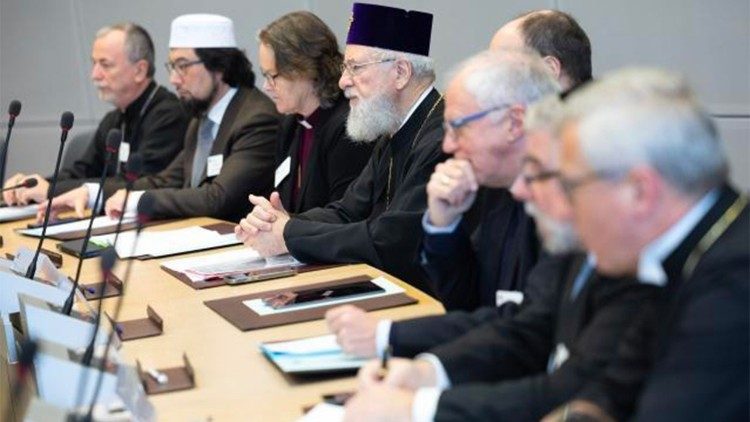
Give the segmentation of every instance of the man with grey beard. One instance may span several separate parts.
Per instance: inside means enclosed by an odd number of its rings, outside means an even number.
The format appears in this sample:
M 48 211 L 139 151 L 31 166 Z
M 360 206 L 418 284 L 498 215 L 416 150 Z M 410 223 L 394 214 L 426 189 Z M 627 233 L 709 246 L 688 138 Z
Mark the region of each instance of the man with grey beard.
M 344 263 L 365 262 L 425 290 L 424 276 L 418 263 L 417 254 L 421 232 L 420 219 L 426 208 L 425 186 L 435 165 L 447 158 L 441 151 L 443 103 L 441 95 L 432 87 L 435 78 L 432 61 L 428 56 L 433 15 L 383 6 L 354 3 L 340 85 L 350 102 L 351 111 L 347 121 L 347 130 L 350 138 L 364 142 L 377 142 L 369 162 L 340 200 L 291 217 L 283 208 L 276 192 L 268 199 L 250 196 L 255 207 L 236 228 L 238 238 L 264 256 L 287 252 L 303 262 Z M 385 20 L 392 25 L 381 25 Z
M 399 337 L 400 342 L 393 344 L 395 355 L 410 356 L 425 351 L 413 360 L 399 358 L 391 359 L 385 379 L 376 377 L 379 361 L 369 362 L 360 372 L 360 390 L 346 405 L 346 420 L 407 420 L 420 421 L 507 420 L 518 421 L 535 420 L 572 396 L 589 380 L 601 372 L 614 356 L 620 335 L 627 329 L 632 319 L 657 291 L 653 286 L 626 279 L 602 278 L 593 271 L 593 258 L 582 252 L 572 226 L 572 211 L 558 178 L 558 141 L 553 130 L 561 102 L 554 96 L 529 107 L 525 123 L 527 140 L 521 173 L 512 187 L 514 195 L 528 204 L 538 223 L 537 227 L 545 248 L 555 256 L 541 259 L 529 276 L 527 285 L 537 291 L 532 300 L 526 301 L 511 319 L 496 314 L 482 324 L 475 313 L 452 312 L 444 316 L 428 317 L 404 322 L 412 335 Z M 429 344 L 430 334 L 454 330 L 456 324 L 463 324 L 466 332 L 452 341 Z M 453 97 L 447 96 L 449 108 Z
M 134 23 L 121 23 L 101 28 L 96 34 L 92 48 L 90 77 L 100 99 L 116 107 L 102 118 L 91 140 L 78 156 L 60 169 L 55 195 L 70 191 L 88 182 L 98 182 L 105 165 L 107 135 L 112 129 L 120 129 L 122 134 L 119 162 L 124 164 L 129 153 L 139 152 L 143 158 L 143 174 L 154 174 L 165 168 L 182 147 L 181 141 L 188 125 L 188 118 L 175 95 L 154 81 L 155 66 L 154 47 L 150 36 L 144 28 Z M 5 187 L 14 186 L 29 177 L 36 178 L 38 182 L 35 187 L 14 189 L 3 192 L 3 199 L 8 205 L 38 203 L 46 201 L 49 188 L 48 180 L 38 174 L 17 173 L 6 180 Z M 108 176 L 113 180 L 118 180 L 122 170 L 119 165 L 109 167 Z

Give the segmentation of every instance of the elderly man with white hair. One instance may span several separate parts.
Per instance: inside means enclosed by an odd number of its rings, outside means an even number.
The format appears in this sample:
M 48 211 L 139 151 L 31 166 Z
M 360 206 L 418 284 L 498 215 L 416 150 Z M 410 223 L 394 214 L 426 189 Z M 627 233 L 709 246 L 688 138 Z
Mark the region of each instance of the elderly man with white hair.
M 347 121 L 347 132 L 352 139 L 364 142 L 377 142 L 370 160 L 358 178 L 354 180 L 342 198 L 325 206 L 291 216 L 284 210 L 275 192 L 270 198 L 250 197 L 255 209 L 235 228 L 238 238 L 265 256 L 288 252 L 303 262 L 341 263 L 362 262 L 375 266 L 423 289 L 427 287 L 417 259 L 421 230 L 420 219 L 426 207 L 425 186 L 435 165 L 446 158 L 439 148 L 443 134 L 443 99 L 433 85 L 435 78 L 432 61 L 429 57 L 432 15 L 426 13 L 376 5 L 354 3 L 340 84 L 352 108 Z
M 512 190 L 535 218 L 545 249 L 555 256 L 541 259 L 528 276 L 528 288 L 536 292 L 511 319 L 496 313 L 482 323 L 477 321 L 461 335 L 428 349 L 423 347 L 429 341 L 411 342 L 409 351 L 424 352 L 412 360 L 397 358 L 390 360 L 386 377 L 380 381 L 380 361 L 372 361 L 360 371 L 360 391 L 347 406 L 347 415 L 352 420 L 410 420 L 419 421 L 508 420 L 517 421 L 536 420 L 571 397 L 606 365 L 615 354 L 620 335 L 629 327 L 632 315 L 648 303 L 656 289 L 629 279 L 599 277 L 593 270 L 594 259 L 582 251 L 572 226 L 572 214 L 557 176 L 559 168 L 559 144 L 553 129 L 562 104 L 554 94 L 515 117 L 523 119 L 526 140 L 519 161 L 523 164 Z M 465 61 L 446 91 L 446 114 L 465 104 L 466 97 L 481 96 L 462 81 L 483 75 L 485 79 L 511 81 L 533 101 L 532 85 L 548 86 L 552 78 L 539 57 L 505 52 L 481 54 Z M 467 316 L 454 312 L 421 324 L 426 331 L 440 330 Z M 504 143 L 491 126 L 482 130 L 487 136 L 474 139 L 474 144 L 491 146 Z M 497 165 L 477 168 L 483 180 L 494 180 L 510 170 Z M 396 354 L 404 355 L 407 348 L 397 344 Z
M 712 119 L 698 103 L 685 80 L 673 74 L 652 70 L 637 69 L 618 72 L 571 96 L 567 118 L 562 127 L 561 181 L 572 204 L 575 222 L 583 242 L 597 257 L 597 269 L 604 274 L 637 276 L 640 280 L 664 287 L 659 302 L 651 311 L 632 316 L 638 319 L 621 343 L 617 357 L 603 379 L 585 390 L 579 399 L 558 414 L 585 420 L 747 420 L 749 404 L 750 292 L 750 216 L 745 195 L 739 194 L 727 181 L 728 163 Z

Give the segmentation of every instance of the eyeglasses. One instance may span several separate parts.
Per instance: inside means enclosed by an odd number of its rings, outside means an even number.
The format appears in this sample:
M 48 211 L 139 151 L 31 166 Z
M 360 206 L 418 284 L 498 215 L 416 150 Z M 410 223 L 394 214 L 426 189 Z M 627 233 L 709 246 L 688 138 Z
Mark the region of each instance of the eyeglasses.
M 173 71 L 177 73 L 179 76 L 184 77 L 189 67 L 198 64 L 203 63 L 202 60 L 195 60 L 193 61 L 187 61 L 169 62 L 165 63 L 165 67 L 167 71 L 170 76 Z
M 474 121 L 481 119 L 493 112 L 512 106 L 510 105 L 498 105 L 464 116 L 454 119 L 446 121 L 443 124 L 444 130 L 446 134 L 455 137 L 459 129 Z
M 584 185 L 601 179 L 614 180 L 622 177 L 622 172 L 614 170 L 600 170 L 596 171 L 592 171 L 576 177 L 566 177 L 561 174 L 557 175 L 565 194 L 568 198 L 572 198 L 573 192 Z
M 536 174 L 522 174 L 521 177 L 524 182 L 527 186 L 531 186 L 534 182 L 542 182 L 554 178 L 560 178 L 560 172 L 556 170 L 548 170 L 546 171 L 542 171 Z
M 266 72 L 263 72 L 262 74 L 269 86 L 274 87 L 275 87 L 275 80 L 279 75 L 280 77 L 280 73 L 271 74 Z
M 341 66 L 341 70 L 342 74 L 347 72 L 351 77 L 355 77 L 363 68 L 374 64 L 378 64 L 396 61 L 396 58 L 386 58 L 373 61 L 361 63 L 357 63 L 349 61 L 347 62 L 343 62 Z

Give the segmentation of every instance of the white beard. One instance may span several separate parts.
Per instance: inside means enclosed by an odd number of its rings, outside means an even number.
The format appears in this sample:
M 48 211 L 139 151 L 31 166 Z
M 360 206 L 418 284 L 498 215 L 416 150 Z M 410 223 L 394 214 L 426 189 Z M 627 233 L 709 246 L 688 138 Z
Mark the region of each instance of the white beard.
M 557 221 L 540 210 L 532 203 L 526 202 L 524 205 L 527 214 L 533 217 L 535 221 L 545 250 L 553 255 L 557 255 L 574 252 L 581 249 L 581 244 L 577 234 L 575 231 L 572 223 Z
M 360 98 L 358 104 L 351 108 L 347 119 L 347 123 L 346 127 L 348 136 L 353 140 L 359 142 L 372 142 L 383 135 L 390 135 L 396 132 L 402 123 L 402 119 L 392 101 L 383 93 L 367 100 Z

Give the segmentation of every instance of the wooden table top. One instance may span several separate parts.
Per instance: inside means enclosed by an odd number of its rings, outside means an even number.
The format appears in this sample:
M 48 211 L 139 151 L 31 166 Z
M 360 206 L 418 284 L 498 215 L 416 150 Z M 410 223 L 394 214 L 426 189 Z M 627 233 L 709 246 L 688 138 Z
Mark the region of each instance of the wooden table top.
M 252 331 L 242 332 L 204 305 L 204 301 L 326 281 L 361 274 L 373 277 L 384 275 L 404 287 L 409 295 L 417 299 L 417 304 L 372 312 L 375 316 L 401 319 L 444 312 L 442 306 L 426 294 L 377 269 L 363 264 L 342 266 L 304 273 L 291 277 L 235 286 L 224 286 L 200 290 L 195 290 L 160 269 L 158 265 L 168 260 L 242 248 L 234 247 L 158 259 L 134 261 L 132 275 L 127 285 L 120 320 L 145 318 L 148 304 L 164 319 L 164 332 L 161 336 L 125 342 L 121 351 L 126 362 L 134 365 L 136 358 L 146 367 L 164 368 L 182 365 L 182 352 L 187 354 L 195 370 L 197 388 L 186 391 L 150 396 L 160 421 L 231 421 L 235 420 L 290 421 L 300 417 L 302 407 L 318 402 L 322 394 L 350 390 L 355 387 L 354 376 L 314 380 L 293 379 L 284 376 L 260 353 L 258 346 L 260 342 L 298 338 L 328 333 L 324 321 L 320 320 Z M 25 227 L 29 220 L 0 224 L 4 245 L 0 252 L 14 252 L 22 245 L 35 249 L 38 239 L 18 235 L 13 229 Z M 192 218 L 147 228 L 146 230 L 163 230 L 218 222 L 209 218 Z M 82 283 L 99 281 L 98 259 L 86 259 L 81 278 Z M 62 272 L 71 276 L 75 274 L 77 259 L 64 253 Z M 105 299 L 104 308 L 111 314 L 116 298 Z M 115 273 L 122 276 L 125 265 L 124 260 L 116 266 Z M 45 240 L 45 249 L 56 250 L 54 240 Z

